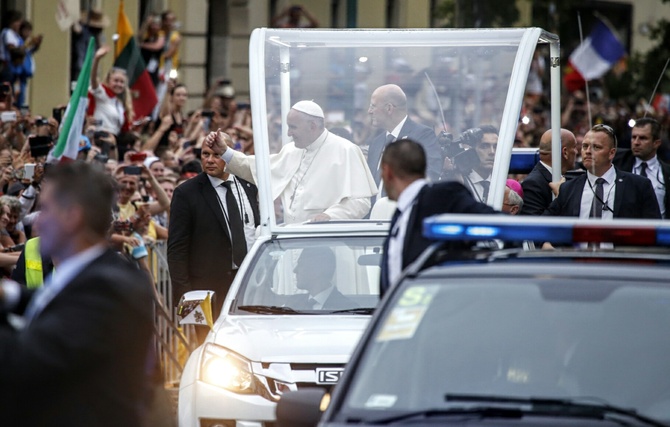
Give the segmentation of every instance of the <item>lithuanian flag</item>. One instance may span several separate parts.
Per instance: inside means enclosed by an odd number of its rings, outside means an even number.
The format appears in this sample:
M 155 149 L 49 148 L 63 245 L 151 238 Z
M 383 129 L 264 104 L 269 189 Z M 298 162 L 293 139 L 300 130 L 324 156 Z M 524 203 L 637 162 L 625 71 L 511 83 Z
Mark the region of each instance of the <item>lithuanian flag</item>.
M 158 101 L 154 87 L 139 48 L 134 37 L 132 28 L 124 10 L 124 4 L 123 0 L 120 3 L 118 16 L 117 31 L 118 38 L 115 45 L 115 58 L 114 67 L 125 69 L 128 76 L 128 85 L 131 91 L 135 118 L 142 118 L 150 115 Z

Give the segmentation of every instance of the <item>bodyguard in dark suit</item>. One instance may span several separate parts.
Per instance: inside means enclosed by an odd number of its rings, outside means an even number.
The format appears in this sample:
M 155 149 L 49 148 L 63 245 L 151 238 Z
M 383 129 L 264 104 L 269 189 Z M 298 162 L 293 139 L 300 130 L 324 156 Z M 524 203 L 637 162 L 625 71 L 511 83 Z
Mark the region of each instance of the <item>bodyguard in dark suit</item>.
M 651 181 L 663 218 L 667 218 L 670 207 L 670 197 L 667 190 L 670 180 L 670 165 L 661 161 L 657 155 L 657 151 L 661 145 L 660 124 L 652 118 L 637 119 L 632 130 L 630 150 L 618 149 L 613 161 L 614 165 L 621 170 L 646 177 Z
M 433 129 L 413 121 L 407 116 L 407 102 L 406 95 L 399 86 L 392 84 L 378 87 L 372 94 L 368 113 L 371 117 L 372 125 L 385 130 L 370 141 L 367 162 L 375 181 L 379 185 L 381 175 L 380 168 L 380 161 L 383 152 L 388 143 L 395 140 L 410 139 L 422 145 L 427 155 L 427 174 L 431 181 L 437 182 L 442 170 L 442 157 L 437 138 Z
M 541 136 L 539 148 L 539 161 L 521 184 L 524 195 L 523 206 L 519 214 L 522 215 L 541 215 L 551 203 L 553 199 L 553 195 L 549 183 L 552 182 L 552 171 L 551 167 L 552 157 L 552 137 L 550 128 Z M 576 149 L 576 139 L 573 133 L 565 129 L 560 129 L 561 141 L 561 175 L 565 175 L 568 170 L 574 169 L 577 152 Z
M 660 211 L 650 181 L 642 177 L 618 170 L 611 164 L 616 152 L 616 138 L 612 129 L 605 125 L 596 125 L 585 135 L 582 147 L 582 159 L 588 173 L 561 184 L 558 196 L 549 206 L 545 214 L 557 216 L 573 216 L 583 218 L 647 218 L 660 219 Z
M 390 233 L 385 243 L 382 264 L 380 290 L 382 294 L 392 286 L 398 278 L 402 270 L 414 261 L 432 243 L 423 236 L 422 229 L 424 219 L 434 215 L 446 213 L 475 213 L 479 214 L 496 213 L 491 207 L 475 200 L 470 192 L 461 184 L 454 181 L 430 184 L 425 180 L 426 162 L 425 152 L 420 144 L 408 139 L 404 139 L 389 144 L 382 157 L 382 174 L 384 185 L 390 199 L 397 201 L 397 209 L 391 223 Z
M 148 276 L 107 247 L 106 236 L 111 224 L 114 190 L 110 178 L 86 164 L 77 162 L 52 166 L 40 195 L 41 210 L 38 222 L 41 237 L 40 246 L 42 254 L 59 260 L 57 274 L 49 277 L 42 289 L 31 291 L 13 282 L 4 282 L 0 290 L 2 307 L 24 316 L 23 328 L 16 329 L 7 325 L 0 328 L 0 394 L 2 426 L 142 426 L 149 386 L 147 365 L 151 343 L 153 315 L 153 286 Z
M 183 293 L 193 290 L 212 290 L 216 292 L 217 302 L 213 308 L 216 317 L 232 281 L 247 252 L 247 243 L 244 233 L 252 234 L 259 220 L 257 190 L 252 184 L 224 172 L 225 163 L 210 147 L 203 145 L 202 149 L 203 173 L 181 184 L 175 189 L 171 203 L 168 245 L 168 261 L 173 290 L 173 303 L 177 304 Z

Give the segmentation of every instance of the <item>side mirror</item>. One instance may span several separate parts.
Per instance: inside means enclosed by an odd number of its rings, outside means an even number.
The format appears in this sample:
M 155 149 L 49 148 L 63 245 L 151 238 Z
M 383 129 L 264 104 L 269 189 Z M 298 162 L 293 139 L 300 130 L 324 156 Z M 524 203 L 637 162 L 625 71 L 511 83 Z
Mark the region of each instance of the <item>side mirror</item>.
M 212 327 L 213 323 L 211 301 L 216 292 L 205 290 L 197 290 L 185 293 L 180 300 L 177 310 L 177 314 L 182 319 L 178 322 L 181 325 L 191 324 Z
M 324 389 L 312 388 L 283 393 L 277 405 L 276 410 L 277 427 L 316 427 L 320 420 L 322 414 L 325 410 L 330 400 Z

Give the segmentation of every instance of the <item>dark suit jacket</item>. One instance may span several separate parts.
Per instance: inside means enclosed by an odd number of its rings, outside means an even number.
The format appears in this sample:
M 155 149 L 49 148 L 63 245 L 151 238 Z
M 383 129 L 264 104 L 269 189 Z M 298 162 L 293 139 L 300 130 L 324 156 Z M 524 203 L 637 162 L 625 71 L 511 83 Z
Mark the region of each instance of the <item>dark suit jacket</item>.
M 183 294 L 191 290 L 212 290 L 216 292 L 218 302 L 222 302 L 225 297 L 234 276 L 232 269 L 232 246 L 226 223 L 216 192 L 206 174 L 202 173 L 183 183 L 175 189 L 171 204 L 167 255 L 173 290 L 173 303 L 176 305 Z M 257 188 L 252 184 L 240 179 L 254 212 L 254 221 L 258 223 L 258 207 Z
M 115 252 L 108 250 L 83 269 L 32 321 L 25 329 L 19 331 L 6 327 L 0 329 L 0 393 L 2 412 L 2 425 L 36 426 L 40 425 L 63 426 L 142 426 L 141 418 L 149 385 L 148 366 L 153 320 L 153 293 L 151 279 Z
M 661 219 L 660 212 L 655 194 L 650 181 L 643 177 L 616 169 L 616 184 L 613 213 L 614 218 L 640 218 Z M 558 197 L 553 201 L 544 213 L 546 215 L 579 217 L 580 211 L 582 194 L 588 176 L 585 174 L 566 182 L 561 185 Z
M 340 310 L 344 309 L 357 308 L 358 306 L 354 301 L 344 295 L 335 287 L 323 305 L 322 310 Z M 308 301 L 311 296 L 307 293 L 296 295 L 291 297 L 287 305 L 297 309 L 308 306 Z
M 549 184 L 552 180 L 552 176 L 548 169 L 539 162 L 538 162 L 533 169 L 521 183 L 524 195 L 523 200 L 523 206 L 518 215 L 542 215 L 546 208 L 551 204 L 553 197 Z
M 635 158 L 631 150 L 625 149 L 618 149 L 612 164 L 620 170 L 632 173 L 635 162 Z M 670 185 L 670 165 L 661 161 L 660 157 L 657 157 L 659 161 L 662 175 L 662 180 L 666 190 L 664 202 L 666 217 L 670 216 L 670 195 L 668 189 Z
M 420 191 L 414 204 L 408 221 L 403 250 L 402 270 L 414 262 L 425 249 L 434 242 L 423 236 L 423 219 L 439 214 L 456 213 L 488 214 L 499 213 L 486 204 L 476 201 L 468 189 L 460 183 L 451 181 L 425 185 Z M 384 251 L 382 259 L 382 267 L 388 263 L 388 236 L 384 245 Z M 385 292 L 390 284 L 381 283 L 380 292 Z
M 443 161 L 439 144 L 435 133 L 431 128 L 415 122 L 408 117 L 400 132 L 397 139 L 410 139 L 422 145 L 426 152 L 427 160 L 427 175 L 432 182 L 437 182 L 441 174 Z M 370 170 L 377 184 L 379 184 L 381 173 L 379 169 L 380 160 L 383 150 L 387 144 L 386 139 L 386 132 L 384 131 L 378 135 L 371 141 L 369 145 L 367 161 Z

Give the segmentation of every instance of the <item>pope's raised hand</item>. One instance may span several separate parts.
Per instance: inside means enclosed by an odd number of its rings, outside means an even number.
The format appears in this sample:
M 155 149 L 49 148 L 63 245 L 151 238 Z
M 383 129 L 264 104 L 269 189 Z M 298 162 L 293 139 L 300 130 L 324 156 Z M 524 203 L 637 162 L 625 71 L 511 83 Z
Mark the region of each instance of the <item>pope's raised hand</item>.
M 223 133 L 220 128 L 215 131 L 210 132 L 206 137 L 203 143 L 208 146 L 211 150 L 215 152 L 216 154 L 221 155 L 226 151 L 228 147 L 224 140 Z

